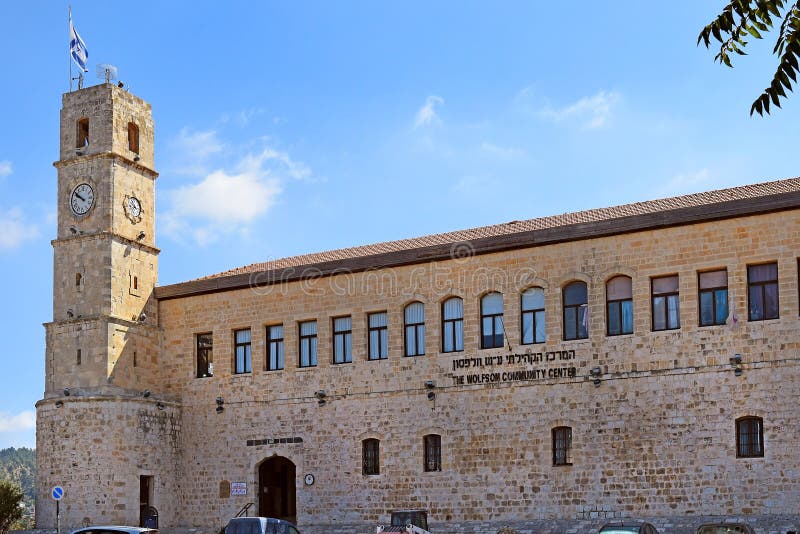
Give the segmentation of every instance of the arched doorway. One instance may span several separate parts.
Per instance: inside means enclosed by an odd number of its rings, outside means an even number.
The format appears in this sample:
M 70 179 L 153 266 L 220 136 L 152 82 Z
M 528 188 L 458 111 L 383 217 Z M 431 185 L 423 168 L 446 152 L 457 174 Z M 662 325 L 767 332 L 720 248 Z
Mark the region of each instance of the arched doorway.
M 279 518 L 296 522 L 296 489 L 295 485 L 296 469 L 295 464 L 285 457 L 276 456 L 265 460 L 260 464 L 258 473 L 259 485 L 258 503 L 259 511 L 259 516 Z

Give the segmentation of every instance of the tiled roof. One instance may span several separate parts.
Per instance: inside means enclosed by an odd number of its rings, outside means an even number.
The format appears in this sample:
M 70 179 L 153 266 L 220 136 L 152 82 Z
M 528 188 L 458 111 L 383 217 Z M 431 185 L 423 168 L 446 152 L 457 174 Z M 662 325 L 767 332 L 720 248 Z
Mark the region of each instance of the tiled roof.
M 800 191 L 800 178 L 787 179 L 662 199 L 556 215 L 520 221 L 515 221 L 470 229 L 386 242 L 289 257 L 240 267 L 198 279 L 209 280 L 238 275 L 249 274 L 358 258 L 388 253 L 406 251 L 439 245 L 454 245 L 479 239 L 510 235 L 525 232 L 555 228 L 577 224 L 595 223 L 633 216 L 668 212 L 672 210 L 710 205 L 730 201 L 750 199 Z

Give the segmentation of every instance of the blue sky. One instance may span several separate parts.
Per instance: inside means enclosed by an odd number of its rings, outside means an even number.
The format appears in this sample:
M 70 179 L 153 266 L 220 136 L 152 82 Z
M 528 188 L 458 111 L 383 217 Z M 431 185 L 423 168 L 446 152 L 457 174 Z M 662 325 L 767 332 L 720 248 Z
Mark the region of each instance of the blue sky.
M 722 8 L 723 1 L 644 2 L 631 0 L 588 2 L 500 1 L 306 2 L 72 1 L 73 21 L 88 46 L 91 85 L 96 63 L 112 63 L 129 89 L 152 104 L 156 124 L 157 244 L 161 249 L 159 284 L 169 284 L 273 258 L 797 176 L 797 134 L 800 104 L 795 96 L 769 118 L 748 117 L 750 104 L 769 81 L 777 63 L 771 53 L 773 36 L 753 47 L 731 70 L 713 63 L 714 52 L 694 46 L 700 29 Z M 0 79 L 0 291 L 0 334 L 5 339 L 0 377 L 0 447 L 35 445 L 34 405 L 44 391 L 45 322 L 52 320 L 52 246 L 55 229 L 59 107 L 69 85 L 67 3 L 49 0 L 4 3 L 0 47 L 6 51 Z

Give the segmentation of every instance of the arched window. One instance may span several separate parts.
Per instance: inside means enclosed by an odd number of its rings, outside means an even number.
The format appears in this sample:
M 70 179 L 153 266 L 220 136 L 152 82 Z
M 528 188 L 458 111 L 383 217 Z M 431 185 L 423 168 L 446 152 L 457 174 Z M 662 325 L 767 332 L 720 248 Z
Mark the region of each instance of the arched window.
M 89 118 L 82 118 L 77 121 L 76 126 L 76 148 L 81 148 L 89 145 Z
M 557 427 L 552 429 L 553 466 L 559 466 L 572 465 L 572 432 L 571 427 Z
M 379 448 L 379 440 L 372 438 L 363 440 L 362 445 L 362 473 L 365 475 L 376 475 L 380 473 Z
M 441 471 L 441 435 L 430 434 L 423 437 L 424 455 L 424 472 L 430 472 Z
M 564 340 L 584 339 L 588 337 L 588 292 L 586 283 L 579 281 L 575 281 L 565 286 L 562 291 L 563 303 L 563 336 Z
M 461 298 L 457 297 L 453 297 L 443 302 L 442 307 L 442 352 L 459 352 L 464 350 L 463 339 L 463 302 Z
M 137 125 L 132 122 L 128 122 L 128 138 L 129 150 L 137 154 L 139 153 L 139 129 Z
M 606 284 L 607 324 L 607 335 L 612 336 L 633 333 L 632 279 L 627 276 L 622 275 L 611 278 Z
M 413 302 L 406 306 L 404 313 L 405 347 L 405 356 L 416 356 L 425 354 L 425 332 L 424 305 L 420 302 Z
M 746 416 L 736 420 L 736 431 L 737 457 L 741 458 L 760 457 L 764 457 L 763 430 L 763 418 L 752 416 Z
M 503 347 L 504 343 L 503 314 L 503 298 L 501 293 L 497 292 L 492 292 L 483 296 L 481 300 L 481 349 Z
M 521 299 L 521 344 L 543 343 L 546 341 L 545 328 L 545 315 L 544 290 L 539 287 L 526 289 L 522 294 Z

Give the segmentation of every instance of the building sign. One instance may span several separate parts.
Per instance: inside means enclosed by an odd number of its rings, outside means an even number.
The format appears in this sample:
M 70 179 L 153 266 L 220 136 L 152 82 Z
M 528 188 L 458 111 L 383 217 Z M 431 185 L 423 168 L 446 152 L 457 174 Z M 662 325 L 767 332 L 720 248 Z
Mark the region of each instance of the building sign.
M 453 385 L 466 385 L 549 379 L 575 378 L 577 374 L 575 363 L 576 355 L 574 350 L 556 350 L 552 351 L 501 354 L 479 357 L 471 357 L 457 358 L 452 361 Z
M 230 482 L 230 496 L 243 496 L 247 495 L 247 482 Z

